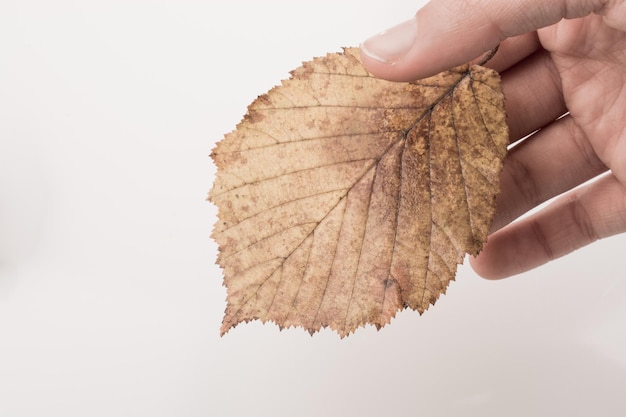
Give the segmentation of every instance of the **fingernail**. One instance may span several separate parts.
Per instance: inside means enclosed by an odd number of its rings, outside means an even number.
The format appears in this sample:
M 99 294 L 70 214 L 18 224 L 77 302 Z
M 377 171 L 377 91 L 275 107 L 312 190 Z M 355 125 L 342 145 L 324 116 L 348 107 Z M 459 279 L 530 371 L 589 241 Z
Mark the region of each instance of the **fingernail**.
M 412 48 L 417 36 L 417 19 L 413 18 L 378 34 L 368 39 L 360 45 L 362 52 L 368 56 L 384 63 L 393 63 L 405 55 Z

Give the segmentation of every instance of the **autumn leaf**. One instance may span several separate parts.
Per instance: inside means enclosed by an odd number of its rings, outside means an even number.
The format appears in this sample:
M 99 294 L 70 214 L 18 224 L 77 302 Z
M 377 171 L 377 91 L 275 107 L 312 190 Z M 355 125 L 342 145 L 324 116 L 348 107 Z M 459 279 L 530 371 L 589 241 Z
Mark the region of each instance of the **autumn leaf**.
M 242 122 L 218 144 L 211 155 L 218 169 L 209 198 L 220 210 L 212 236 L 219 245 L 218 263 L 223 269 L 228 296 L 221 334 L 239 323 L 255 319 L 275 322 L 281 327 L 301 326 L 312 333 L 328 326 L 343 336 L 368 323 L 380 328 L 405 307 L 423 313 L 446 289 L 467 253 L 474 255 L 480 251 L 492 222 L 501 169 L 509 138 L 499 77 L 495 71 L 476 65 L 465 65 L 413 83 L 394 83 L 372 77 L 361 65 L 357 48 L 317 58 L 292 72 L 292 77 L 258 98 L 250 106 Z

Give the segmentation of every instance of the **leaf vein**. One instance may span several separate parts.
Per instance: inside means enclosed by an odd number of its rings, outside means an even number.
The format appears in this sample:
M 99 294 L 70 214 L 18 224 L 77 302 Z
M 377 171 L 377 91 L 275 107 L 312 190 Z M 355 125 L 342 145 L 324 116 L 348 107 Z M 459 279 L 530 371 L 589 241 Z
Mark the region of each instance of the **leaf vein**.
M 314 326 L 320 313 L 323 302 L 326 296 L 329 283 L 333 272 L 333 268 L 336 260 L 338 251 L 339 243 L 344 226 L 345 214 L 348 206 L 347 201 L 342 212 L 341 218 L 339 226 L 339 231 L 337 235 L 337 240 L 335 244 L 335 248 L 333 251 L 333 258 L 331 261 L 328 275 L 326 278 L 326 283 L 323 290 L 317 310 L 312 322 L 311 326 Z M 347 194 L 346 196 L 342 198 L 347 198 Z
M 400 157 L 400 163 L 398 166 L 397 176 L 399 180 L 398 189 L 396 200 L 397 204 L 396 208 L 394 228 L 394 237 L 392 245 L 388 276 L 392 276 L 392 270 L 394 263 L 398 239 L 399 221 L 400 211 L 401 205 L 400 205 L 404 175 L 404 155 L 407 148 L 407 141 L 405 138 L 404 141 L 403 148 Z M 384 313 L 384 305 L 386 297 L 387 287 L 385 286 L 383 293 L 383 298 L 382 298 L 380 319 L 382 322 L 382 317 Z
M 318 136 L 307 138 L 303 138 L 295 140 L 283 141 L 279 141 L 277 140 L 275 144 L 265 145 L 238 150 L 215 152 L 214 155 L 224 155 L 236 153 L 241 153 L 278 146 L 285 144 L 292 144 L 310 141 L 320 140 L 328 140 L 346 137 L 369 136 L 377 136 L 383 134 L 391 134 L 396 133 L 400 134 L 404 133 L 404 130 L 388 130 L 386 131 L 374 131 L 366 132 L 344 133 L 325 136 Z M 260 130 L 255 129 L 261 133 L 266 133 Z
M 492 87 L 485 83 L 479 81 L 472 78 L 471 81 L 470 86 L 473 98 L 479 113 L 481 117 L 481 121 L 486 132 L 493 146 L 493 147 L 497 149 L 497 145 L 490 130 L 487 125 L 485 119 L 483 112 L 479 103 L 479 99 L 474 88 L 473 82 L 480 83 L 489 88 L 493 90 Z
M 270 181 L 280 179 L 280 178 L 294 174 L 300 174 L 308 171 L 312 171 L 330 167 L 344 164 L 348 164 L 356 162 L 375 161 L 375 158 L 363 158 L 361 159 L 355 159 L 335 162 L 324 165 L 319 165 L 311 167 L 290 171 L 285 172 L 269 177 L 263 178 L 253 181 L 248 182 L 239 177 L 244 183 L 243 184 L 231 189 L 223 191 L 215 195 L 214 198 L 220 197 L 224 194 L 231 193 L 239 190 L 248 186 L 258 186 L 266 181 Z
M 244 251 L 245 251 L 254 246 L 260 243 L 278 235 L 288 230 L 312 224 L 317 224 L 317 222 L 313 221 L 311 222 L 305 222 L 292 225 L 288 227 L 284 228 L 269 235 L 263 237 L 251 243 L 245 247 L 234 252 L 228 255 L 221 258 L 224 263 L 229 259 Z
M 458 131 L 456 125 L 456 116 L 455 111 L 457 107 L 455 105 L 455 96 L 453 90 L 451 97 L 451 109 L 450 113 L 451 121 L 454 133 L 454 142 L 456 147 L 456 151 L 458 159 L 458 163 L 462 180 L 463 189 L 465 197 L 463 201 L 466 210 L 470 224 L 470 228 L 472 236 L 472 239 L 475 239 L 474 230 L 474 220 L 469 205 L 468 185 L 466 175 L 464 168 L 463 159 L 460 148 L 459 141 Z
M 346 190 L 346 188 L 339 188 L 321 192 L 312 194 L 301 197 L 284 202 L 280 203 L 276 205 L 255 213 L 248 217 L 242 219 L 238 222 L 231 225 L 225 228 L 220 230 L 219 233 L 223 233 L 229 230 L 238 226 L 243 222 L 253 219 L 267 212 L 286 205 L 293 203 L 302 201 L 327 194 L 331 194 L 340 191 Z
M 429 205 L 430 215 L 431 220 L 430 225 L 430 229 L 428 239 L 428 247 L 427 256 L 425 261 L 426 265 L 426 271 L 424 275 L 424 286 L 420 306 L 424 306 L 424 303 L 426 291 L 426 283 L 428 279 L 428 272 L 431 260 L 433 237 L 433 232 L 434 222 L 432 219 L 432 210 L 433 184 L 432 180 L 433 166 L 432 168 L 433 160 L 430 144 L 432 137 L 432 113 L 430 113 L 428 121 L 428 138 L 427 143 L 430 145 L 427 147 L 429 168 L 428 172 L 429 176 L 428 179 L 429 201 L 431 201 L 431 205 Z
M 375 168 L 374 175 L 371 181 L 370 190 L 368 194 L 368 202 L 366 212 L 364 218 L 365 223 L 363 229 L 363 234 L 361 237 L 358 259 L 354 273 L 352 281 L 352 286 L 344 319 L 344 332 L 346 331 L 346 327 L 349 313 L 353 298 L 356 285 L 356 280 L 358 275 L 359 269 L 361 262 L 362 253 L 363 246 L 367 232 L 367 221 L 369 217 L 369 213 L 371 208 L 373 189 L 375 183 L 378 170 L 378 164 L 372 167 Z

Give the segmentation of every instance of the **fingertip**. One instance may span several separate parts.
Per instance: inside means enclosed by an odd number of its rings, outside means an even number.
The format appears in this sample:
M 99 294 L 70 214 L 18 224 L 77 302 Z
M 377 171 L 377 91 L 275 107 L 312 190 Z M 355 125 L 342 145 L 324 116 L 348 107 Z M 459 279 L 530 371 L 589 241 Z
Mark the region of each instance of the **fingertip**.
M 472 256 L 469 258 L 470 265 L 475 272 L 481 277 L 488 280 L 499 280 L 507 277 L 507 275 L 502 274 L 502 270 L 498 268 L 494 268 L 494 263 L 489 260 L 489 255 L 483 252 L 476 257 Z
M 414 17 L 379 33 L 369 38 L 362 43 L 361 48 L 363 53 L 371 58 L 384 64 L 393 64 L 404 57 L 413 47 L 416 43 L 418 30 L 417 19 Z
M 399 66 L 397 62 L 386 62 L 373 55 L 363 43 L 360 46 L 361 61 L 367 71 L 376 77 L 390 81 L 405 82 L 412 81 L 420 78 L 418 73 L 410 68 L 408 70 Z
M 416 44 L 418 31 L 417 18 L 414 17 L 408 20 L 379 33 L 367 39 L 360 45 L 360 49 L 362 62 L 366 69 L 375 76 L 392 81 L 408 81 L 416 79 L 413 65 L 407 65 L 407 57 L 411 55 L 411 51 Z
M 499 33 L 483 21 L 484 17 L 473 15 L 473 19 L 466 19 L 465 6 L 457 4 L 450 6 L 444 1 L 431 1 L 418 11 L 414 17 L 389 29 L 379 33 L 364 41 L 360 46 L 362 62 L 366 69 L 375 76 L 392 81 L 412 81 L 428 77 L 468 62 L 496 46 L 502 40 Z

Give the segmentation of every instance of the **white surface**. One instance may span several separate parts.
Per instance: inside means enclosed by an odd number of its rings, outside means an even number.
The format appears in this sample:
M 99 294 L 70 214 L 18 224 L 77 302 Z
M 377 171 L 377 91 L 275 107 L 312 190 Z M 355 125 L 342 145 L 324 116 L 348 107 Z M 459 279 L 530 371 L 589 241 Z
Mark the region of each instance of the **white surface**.
M 425 316 L 406 311 L 379 333 L 369 327 L 342 341 L 328 330 L 312 337 L 300 330 L 278 331 L 276 326 L 242 325 L 219 339 L 218 330 L 225 304 L 220 270 L 214 265 L 216 246 L 209 238 L 216 210 L 204 200 L 215 172 L 208 155 L 215 142 L 239 122 L 248 103 L 275 84 L 303 60 L 358 43 L 371 34 L 411 16 L 421 1 L 317 1 L 296 2 L 120 1 L 96 2 L 3 0 L 0 4 L 0 416 L 428 416 L 626 415 L 626 273 L 624 269 L 625 236 L 611 238 L 522 276 L 499 282 L 483 281 L 464 265 L 448 293 Z

